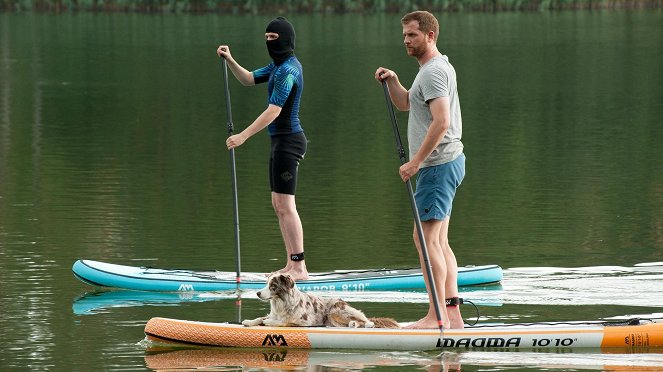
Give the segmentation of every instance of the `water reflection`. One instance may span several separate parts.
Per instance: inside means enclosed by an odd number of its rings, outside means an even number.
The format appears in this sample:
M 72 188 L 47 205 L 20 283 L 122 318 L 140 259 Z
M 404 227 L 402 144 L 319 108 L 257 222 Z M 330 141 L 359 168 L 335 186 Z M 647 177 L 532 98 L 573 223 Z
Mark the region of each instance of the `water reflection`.
M 458 371 L 480 366 L 484 370 L 496 370 L 511 369 L 517 366 L 526 366 L 530 368 L 561 369 L 600 369 L 616 371 L 639 370 L 657 370 L 663 366 L 663 348 L 647 350 L 648 354 L 629 354 L 625 351 L 592 349 L 578 350 L 546 350 L 535 352 L 491 351 L 454 352 L 450 351 L 438 352 L 418 352 L 324 351 L 269 349 L 226 349 L 222 348 L 190 349 L 177 349 L 155 346 L 148 346 L 145 356 L 145 365 L 152 370 L 195 369 L 233 370 L 233 368 L 266 370 L 301 369 L 314 371 L 334 369 L 379 369 L 389 367 L 407 367 L 431 371 Z
M 0 279 L 3 283 L 3 293 L 6 289 L 6 283 L 12 283 L 12 290 L 20 294 L 9 298 L 2 295 L 2 310 L 0 314 L 0 324 L 3 331 L 2 340 L 12 353 L 11 366 L 20 367 L 27 365 L 34 365 L 45 356 L 50 355 L 54 352 L 56 339 L 56 332 L 54 324 L 56 297 L 54 293 L 56 263 L 41 252 L 35 251 L 36 241 L 25 241 L 25 237 L 13 236 L 16 240 L 10 247 L 15 248 L 20 248 L 23 253 L 19 256 L 8 256 L 0 249 L 0 259 L 13 261 L 12 269 L 0 272 Z M 12 277 L 22 277 L 21 282 L 16 282 Z
M 610 266 L 598 266 L 573 268 L 531 267 L 511 268 L 504 271 L 504 291 L 496 295 L 505 303 L 547 305 L 611 305 L 663 307 L 663 297 L 660 292 L 663 287 L 663 266 L 658 263 L 644 263 L 632 267 Z
M 160 347 L 148 347 L 145 356 L 145 363 L 148 368 L 155 370 L 212 368 L 225 367 L 236 367 L 252 369 L 303 369 L 315 371 L 329 369 L 352 369 L 356 370 L 374 367 L 402 367 L 411 366 L 436 371 L 459 370 L 461 365 L 456 362 L 457 355 L 445 353 L 406 352 L 336 351 L 319 351 L 288 349 L 226 349 L 222 348 L 192 349 L 184 349 L 176 350 Z
M 142 306 L 174 306 L 185 303 L 196 302 L 216 301 L 234 299 L 241 301 L 242 296 L 248 296 L 250 293 L 244 293 L 238 294 L 233 291 L 225 292 L 206 293 L 194 292 L 149 292 L 126 290 L 101 290 L 97 291 L 88 292 L 74 300 L 72 306 L 73 313 L 77 315 L 84 315 L 97 314 L 114 308 L 118 308 Z
M 0 33 L 0 80 L 4 82 L 0 86 L 0 179 L 7 177 L 7 166 L 6 162 L 7 156 L 10 150 L 11 136 L 10 138 L 12 104 L 11 87 L 11 81 L 8 77 L 10 69 L 11 59 L 10 46 L 8 41 L 9 35 L 7 22 L 2 22 L 0 26 L 2 29 Z
M 595 369 L 606 371 L 659 371 L 663 366 L 663 348 L 649 348 L 637 354 L 632 354 L 627 351 L 615 350 L 596 350 L 592 349 L 580 350 L 561 350 L 549 352 L 484 352 L 478 351 L 460 354 L 458 360 L 459 364 L 492 367 L 496 370 L 511 369 L 526 366 L 532 369 L 542 369 L 551 370 L 555 369 L 570 370 Z
M 232 300 L 240 307 L 243 300 L 258 301 L 255 290 L 204 292 L 154 292 L 127 290 L 97 290 L 88 292 L 74 299 L 72 306 L 73 313 L 77 315 L 90 315 L 108 311 L 113 308 L 120 308 L 142 306 L 174 306 L 194 302 L 225 301 Z M 349 302 L 357 302 L 368 303 L 372 302 L 383 303 L 428 303 L 427 292 L 388 292 L 372 291 L 370 292 L 312 292 L 317 295 L 325 297 L 340 297 Z M 460 287 L 460 293 L 463 298 L 479 306 L 501 306 L 499 298 L 491 298 L 481 294 L 485 292 L 501 291 L 502 286 L 498 284 L 487 286 Z

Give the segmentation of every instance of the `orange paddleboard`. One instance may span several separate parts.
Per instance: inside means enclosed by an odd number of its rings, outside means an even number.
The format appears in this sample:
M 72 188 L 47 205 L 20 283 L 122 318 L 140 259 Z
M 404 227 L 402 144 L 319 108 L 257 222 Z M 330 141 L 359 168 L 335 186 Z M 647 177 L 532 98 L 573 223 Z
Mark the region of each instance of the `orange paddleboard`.
M 319 327 L 246 327 L 238 324 L 191 321 L 156 317 L 147 322 L 145 329 L 147 339 L 155 342 L 224 347 L 253 348 L 334 349 L 413 350 L 433 350 L 441 348 L 470 349 L 601 348 L 620 348 L 636 351 L 650 347 L 663 347 L 663 320 L 644 320 L 634 319 L 622 322 L 573 322 L 508 324 L 475 326 L 457 330 L 446 330 L 441 338 L 438 330 L 343 328 Z

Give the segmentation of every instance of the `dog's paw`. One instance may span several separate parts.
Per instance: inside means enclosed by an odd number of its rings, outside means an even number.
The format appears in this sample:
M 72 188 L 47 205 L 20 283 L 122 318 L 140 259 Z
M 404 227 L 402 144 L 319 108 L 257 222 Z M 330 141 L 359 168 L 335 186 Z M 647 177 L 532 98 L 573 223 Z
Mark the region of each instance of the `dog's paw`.
M 348 323 L 348 327 L 351 328 L 358 328 L 362 325 L 358 322 L 353 320 Z
M 251 320 L 247 319 L 247 320 L 242 321 L 242 325 L 246 326 L 247 327 L 256 326 L 262 324 L 262 320 L 260 319 L 255 319 Z
M 374 322 L 373 322 L 369 320 L 369 321 L 366 322 L 364 326 L 366 328 L 374 328 L 375 326 Z
M 265 319 L 264 318 L 263 323 L 265 326 L 280 327 L 284 326 L 284 324 L 280 321 L 272 319 Z

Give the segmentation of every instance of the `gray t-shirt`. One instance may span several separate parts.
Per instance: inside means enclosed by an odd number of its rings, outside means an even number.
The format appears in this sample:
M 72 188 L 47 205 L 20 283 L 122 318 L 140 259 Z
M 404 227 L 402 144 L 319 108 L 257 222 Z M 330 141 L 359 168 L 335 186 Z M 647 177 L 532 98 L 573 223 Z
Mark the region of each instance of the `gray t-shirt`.
M 463 152 L 463 145 L 461 141 L 462 131 L 462 122 L 460 106 L 457 90 L 456 73 L 447 56 L 441 55 L 433 58 L 421 67 L 409 91 L 409 100 L 410 106 L 408 124 L 408 138 L 410 158 L 411 160 L 421 146 L 433 119 L 428 104 L 430 100 L 440 97 L 449 97 L 450 103 L 450 125 L 441 142 L 424 162 L 421 167 L 429 167 L 453 161 Z

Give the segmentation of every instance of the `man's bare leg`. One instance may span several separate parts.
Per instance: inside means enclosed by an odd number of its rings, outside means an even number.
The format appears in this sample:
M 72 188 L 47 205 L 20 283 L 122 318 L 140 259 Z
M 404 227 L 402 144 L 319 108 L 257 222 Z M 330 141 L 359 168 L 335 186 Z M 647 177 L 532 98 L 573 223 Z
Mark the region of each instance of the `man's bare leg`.
M 442 227 L 440 230 L 440 243 L 444 255 L 446 266 L 446 273 L 445 288 L 446 298 L 458 297 L 459 295 L 457 282 L 458 278 L 458 267 L 456 258 L 449 244 L 448 236 L 448 232 L 450 221 L 450 217 L 443 221 Z M 451 328 L 456 329 L 464 328 L 464 321 L 463 321 L 459 306 L 450 306 L 446 308 L 450 323 Z
M 445 305 L 445 283 L 447 276 L 447 268 L 442 248 L 440 244 L 440 234 L 444 221 L 436 220 L 422 221 L 422 227 L 426 243 L 428 256 L 435 282 L 436 292 L 438 299 L 438 305 L 441 313 L 443 328 L 450 328 L 450 324 Z M 435 309 L 427 272 L 418 233 L 415 225 L 413 236 L 419 255 L 422 271 L 426 285 L 429 299 L 429 309 L 427 314 L 421 319 L 406 328 L 419 328 L 432 329 L 439 328 L 437 316 Z

